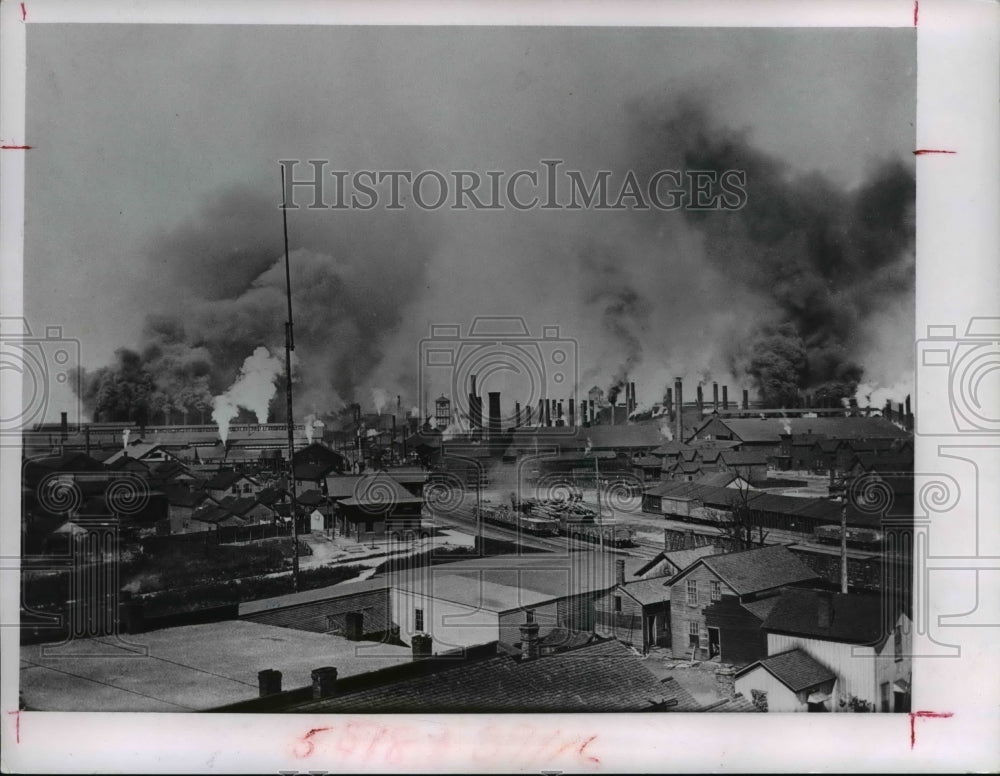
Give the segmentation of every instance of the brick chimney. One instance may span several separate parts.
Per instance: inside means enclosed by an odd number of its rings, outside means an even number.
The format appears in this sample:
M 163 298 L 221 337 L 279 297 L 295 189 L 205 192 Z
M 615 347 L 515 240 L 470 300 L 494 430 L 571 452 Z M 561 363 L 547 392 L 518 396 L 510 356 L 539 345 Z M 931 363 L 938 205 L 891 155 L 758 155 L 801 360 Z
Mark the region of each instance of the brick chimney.
M 726 385 L 722 385 L 722 402 L 724 410 L 728 410 L 728 388 Z
M 539 638 L 539 624 L 532 619 L 520 625 L 521 645 L 521 659 L 524 661 L 537 659 L 540 653 Z
M 736 669 L 728 667 L 721 667 L 715 671 L 717 683 L 717 691 L 720 696 L 725 699 L 732 699 L 736 697 L 735 680 Z
M 282 692 L 282 676 L 281 672 L 273 669 L 266 669 L 258 672 L 259 697 L 277 694 Z
M 322 667 L 313 670 L 311 674 L 312 682 L 312 699 L 320 699 L 330 697 L 336 693 L 337 671 L 336 667 Z
M 713 409 L 716 414 L 719 410 L 719 387 L 717 382 L 713 382 Z
M 833 616 L 833 598 L 832 594 L 821 594 L 818 599 L 817 624 L 819 628 L 827 629 L 831 627 Z
M 625 584 L 625 559 L 616 559 L 616 584 L 621 585 Z
M 676 401 L 676 415 L 675 419 L 676 423 L 675 441 L 679 442 L 683 442 L 683 389 L 682 378 L 675 378 L 674 390 Z
M 432 650 L 433 640 L 430 635 L 421 633 L 416 633 L 411 638 L 412 659 L 415 661 L 428 658 L 432 656 Z

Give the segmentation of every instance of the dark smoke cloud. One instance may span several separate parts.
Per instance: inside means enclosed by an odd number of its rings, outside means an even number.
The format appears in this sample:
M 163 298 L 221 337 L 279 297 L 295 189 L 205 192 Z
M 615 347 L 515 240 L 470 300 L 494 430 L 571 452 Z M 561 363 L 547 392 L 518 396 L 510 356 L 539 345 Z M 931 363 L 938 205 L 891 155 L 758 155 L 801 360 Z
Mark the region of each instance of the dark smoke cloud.
M 280 211 L 274 203 L 244 188 L 227 191 L 205 207 L 200 217 L 156 238 L 150 246 L 151 266 L 162 268 L 163 282 L 178 287 L 176 313 L 150 315 L 135 350 L 120 349 L 114 363 L 83 374 L 85 407 L 105 420 L 164 420 L 164 409 L 175 420 L 195 412 L 194 421 L 210 408 L 211 396 L 224 392 L 233 383 L 245 358 L 261 345 L 281 357 L 287 315 Z M 290 255 L 295 329 L 294 378 L 299 385 L 296 414 L 336 412 L 352 397 L 361 380 L 381 359 L 381 344 L 398 323 L 398 311 L 424 269 L 421 257 L 427 244 L 420 229 L 401 216 L 379 231 L 359 228 L 356 214 L 338 213 L 336 218 L 306 219 L 291 233 Z M 272 401 L 270 415 L 274 421 L 285 418 L 284 401 Z
M 835 399 L 853 395 L 865 369 L 856 360 L 869 339 L 871 315 L 905 304 L 914 287 L 914 214 L 915 182 L 911 166 L 894 159 L 874 165 L 868 178 L 855 190 L 845 190 L 819 174 L 796 175 L 786 165 L 754 148 L 745 133 L 715 122 L 697 98 L 685 97 L 666 107 L 635 104 L 635 133 L 641 168 L 746 172 L 747 204 L 739 211 L 684 211 L 686 220 L 703 234 L 705 259 L 731 282 L 739 283 L 767 300 L 771 311 L 761 320 L 749 321 L 748 334 L 736 340 L 729 357 L 735 374 L 749 373 L 768 404 L 786 403 L 804 388 Z

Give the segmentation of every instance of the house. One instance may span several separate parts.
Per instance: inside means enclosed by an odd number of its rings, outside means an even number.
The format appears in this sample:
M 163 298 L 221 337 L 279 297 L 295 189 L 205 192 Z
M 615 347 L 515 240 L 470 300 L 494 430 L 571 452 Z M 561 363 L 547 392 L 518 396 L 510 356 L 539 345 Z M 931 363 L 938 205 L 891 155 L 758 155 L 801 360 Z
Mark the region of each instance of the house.
M 221 471 L 207 481 L 203 487 L 217 502 L 230 495 L 235 496 L 257 495 L 263 488 L 260 482 L 244 472 L 231 471 Z
M 669 580 L 671 608 L 671 644 L 675 657 L 690 656 L 706 659 L 718 656 L 726 662 L 746 662 L 749 656 L 765 655 L 763 636 L 752 644 L 735 643 L 725 644 L 720 625 L 709 626 L 704 610 L 728 597 L 744 604 L 777 594 L 785 586 L 806 584 L 818 581 L 816 574 L 806 566 L 785 546 L 775 545 L 740 552 L 703 556 Z
M 669 589 L 665 586 L 666 578 L 662 564 L 643 563 L 637 568 L 638 563 L 633 561 L 631 573 L 627 573 L 627 559 L 618 557 L 615 561 L 616 577 L 615 587 L 595 600 L 597 632 L 606 636 L 612 636 L 644 653 L 654 646 L 668 646 L 670 631 Z M 648 576 L 638 577 L 639 569 L 645 569 Z
M 262 502 L 254 496 L 227 496 L 218 503 L 238 517 L 247 525 L 272 524 L 276 523 L 277 513 L 273 507 Z
M 328 497 L 334 502 L 334 518 L 338 532 L 359 542 L 390 534 L 397 534 L 401 537 L 411 531 L 419 531 L 423 499 L 415 497 L 385 472 L 350 477 L 329 477 L 325 480 L 328 490 Z
M 304 464 L 309 464 L 322 467 L 329 467 L 328 472 L 342 473 L 347 470 L 348 462 L 344 455 L 320 443 L 314 442 L 294 452 L 292 459 L 294 468 Z
M 246 522 L 219 504 L 212 502 L 203 505 L 192 513 L 190 521 L 190 526 L 187 532 L 208 531 L 216 530 L 220 528 L 228 528 L 243 527 Z
M 316 488 L 321 489 L 325 483 L 326 478 L 338 471 L 338 466 L 331 462 L 325 463 L 314 463 L 305 462 L 295 464 L 293 472 L 296 487 L 300 489 L 309 488 Z
M 768 466 L 767 455 L 761 450 L 731 450 L 722 452 L 719 458 L 719 467 L 723 472 L 735 474 L 748 482 L 755 483 L 766 479 Z
M 206 504 L 215 505 L 219 503 L 204 490 L 199 489 L 194 490 L 183 484 L 169 484 L 162 487 L 167 503 L 167 520 L 158 526 L 158 532 L 172 535 L 200 530 L 207 530 L 207 524 L 201 523 L 192 525 L 192 516 L 195 511 Z
M 846 594 L 800 589 L 784 590 L 763 623 L 762 629 L 766 636 L 768 656 L 798 648 L 829 668 L 837 677 L 836 685 L 827 706 L 829 711 L 849 711 L 861 704 L 881 712 L 908 712 L 910 708 L 910 690 L 912 678 L 912 624 L 907 613 L 888 611 L 882 596 Z
M 122 458 L 131 458 L 149 464 L 175 459 L 163 445 L 158 443 L 146 442 L 141 439 L 136 439 L 114 453 L 103 461 L 106 466 L 110 467 Z
M 837 677 L 830 669 L 801 649 L 792 649 L 781 653 L 763 658 L 737 671 L 735 683 L 737 693 L 751 700 L 758 710 L 774 712 L 831 711 L 829 705 Z
M 654 482 L 659 480 L 662 472 L 662 459 L 658 457 L 648 454 L 641 454 L 634 457 L 632 461 L 633 473 L 636 479 L 641 482 Z

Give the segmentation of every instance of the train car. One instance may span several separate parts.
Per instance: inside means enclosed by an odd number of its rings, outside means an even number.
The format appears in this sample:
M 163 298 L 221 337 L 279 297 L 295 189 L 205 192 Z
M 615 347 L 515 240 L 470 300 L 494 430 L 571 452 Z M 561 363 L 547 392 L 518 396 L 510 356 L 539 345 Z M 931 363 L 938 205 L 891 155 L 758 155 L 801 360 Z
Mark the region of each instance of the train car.
M 883 539 L 882 533 L 875 529 L 847 527 L 847 546 L 865 549 L 875 549 L 881 546 Z M 824 525 L 814 528 L 813 537 L 817 542 L 827 544 L 840 544 L 841 540 L 842 530 L 840 525 Z
M 521 513 L 504 505 L 499 507 L 485 507 L 478 510 L 478 517 L 486 523 L 490 523 L 508 528 L 520 530 L 533 535 L 544 536 L 551 536 L 558 535 L 558 521 L 541 516 L 528 516 Z
M 632 546 L 634 542 L 634 530 L 621 525 L 616 522 L 604 521 L 600 522 L 582 523 L 570 520 L 565 520 L 560 523 L 560 534 L 583 541 L 598 543 L 602 542 L 607 546 L 618 548 Z

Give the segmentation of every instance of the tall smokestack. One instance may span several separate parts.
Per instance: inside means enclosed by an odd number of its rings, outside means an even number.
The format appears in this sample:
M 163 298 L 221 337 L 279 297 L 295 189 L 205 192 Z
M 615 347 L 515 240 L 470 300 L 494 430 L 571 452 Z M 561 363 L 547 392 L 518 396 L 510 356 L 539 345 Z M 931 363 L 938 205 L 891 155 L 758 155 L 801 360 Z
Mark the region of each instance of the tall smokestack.
M 545 399 L 540 399 L 538 403 L 538 416 L 537 423 L 540 427 L 545 425 Z
M 565 418 L 564 413 L 563 400 L 558 400 L 557 407 L 557 425 L 565 425 Z
M 68 436 L 68 417 L 67 412 L 64 411 L 60 413 L 60 432 L 61 442 L 65 442 Z
M 547 427 L 551 427 L 552 423 L 552 414 L 551 399 L 544 399 L 544 425 Z
M 590 423 L 594 424 L 596 417 L 596 409 L 595 400 L 591 399 L 589 401 L 589 415 Z
M 669 387 L 666 389 L 665 402 L 664 400 L 665 408 L 669 416 L 672 420 L 674 415 L 673 394 L 673 389 Z
M 912 429 L 913 425 L 913 418 L 911 408 L 911 398 L 908 394 L 905 399 L 905 411 L 906 409 L 905 421 L 907 429 Z
M 470 418 L 470 431 L 475 431 L 482 428 L 482 406 L 481 399 L 477 392 L 477 383 L 476 376 L 474 373 L 470 378 L 469 408 Z
M 575 427 L 575 405 L 571 396 L 567 401 L 568 409 L 568 425 L 571 427 Z
M 719 387 L 717 382 L 713 382 L 713 408 L 714 412 L 718 413 L 719 409 Z
M 675 440 L 678 442 L 683 442 L 683 403 L 682 378 L 675 378 L 674 392 L 676 396 L 676 414 L 675 421 L 676 427 Z
M 703 390 L 700 384 L 697 387 L 697 407 L 700 414 L 703 409 Z
M 532 408 L 529 404 L 525 408 L 526 415 L 525 426 L 532 426 Z
M 521 419 L 521 407 L 520 402 L 515 402 L 515 424 L 514 422 L 515 427 L 519 427 Z
M 489 432 L 491 437 L 496 437 L 500 435 L 501 431 L 501 417 L 500 392 L 488 392 L 489 412 Z
M 747 389 L 743 389 L 742 394 L 742 410 L 749 410 L 749 394 Z
M 630 381 L 629 386 L 631 405 L 630 414 L 636 410 L 636 406 L 635 383 Z
M 587 400 L 581 400 L 579 408 L 579 425 L 581 426 L 588 425 L 587 416 Z
M 728 387 L 724 385 L 722 388 L 722 401 L 724 410 L 728 410 Z

